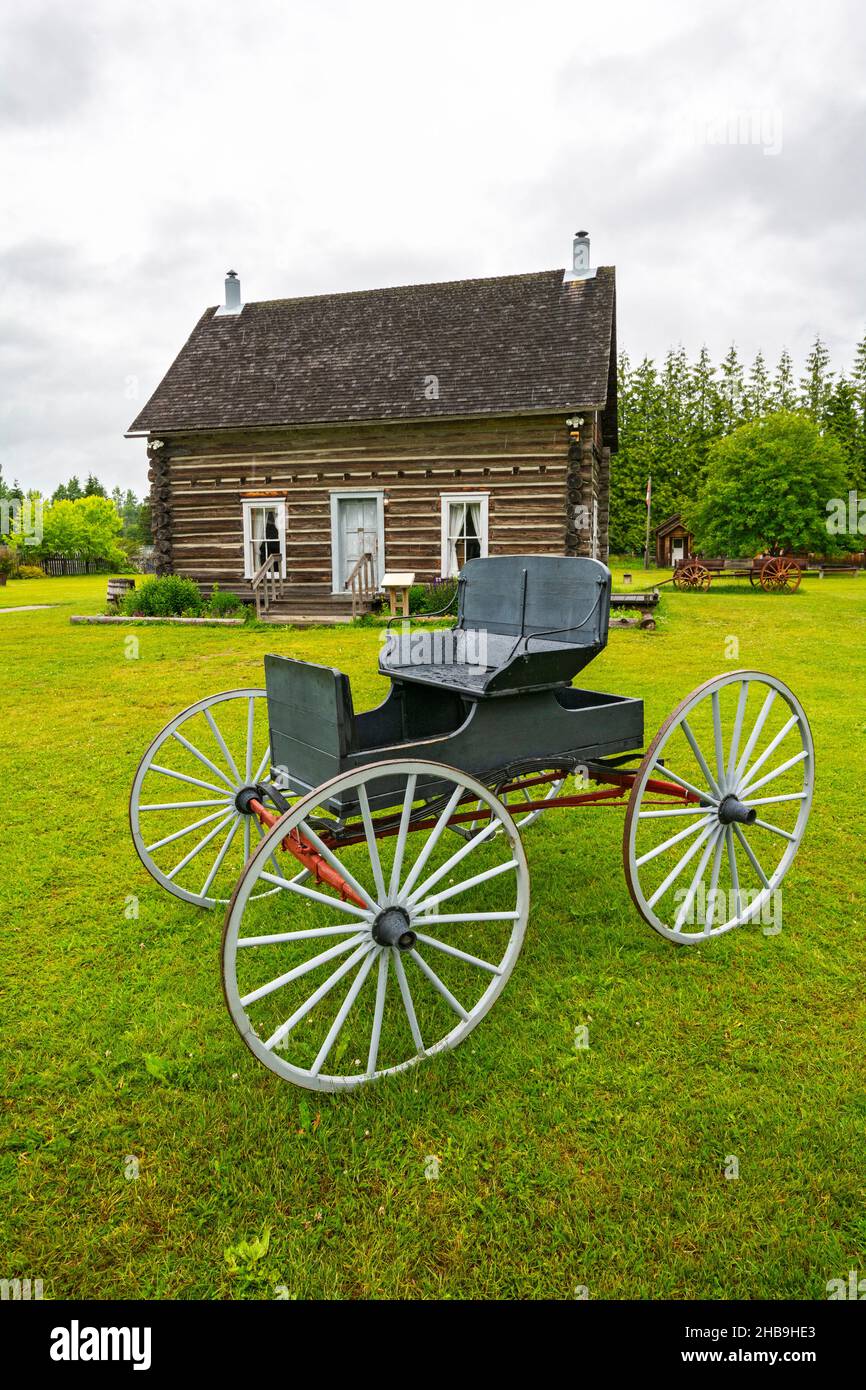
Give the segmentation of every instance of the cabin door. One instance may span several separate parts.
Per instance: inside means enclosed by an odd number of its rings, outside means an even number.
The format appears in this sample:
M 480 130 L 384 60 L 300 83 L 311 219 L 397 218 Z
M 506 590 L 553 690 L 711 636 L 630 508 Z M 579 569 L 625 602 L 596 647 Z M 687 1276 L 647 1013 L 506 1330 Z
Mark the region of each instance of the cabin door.
M 674 538 L 672 542 L 672 562 L 675 565 L 684 559 L 684 549 L 685 543 L 683 538 Z
M 382 575 L 383 522 L 382 499 L 380 494 L 344 494 L 332 497 L 332 524 L 333 584 L 335 592 L 345 592 L 346 583 L 363 554 L 367 553 L 373 556 L 373 571 L 377 584 Z

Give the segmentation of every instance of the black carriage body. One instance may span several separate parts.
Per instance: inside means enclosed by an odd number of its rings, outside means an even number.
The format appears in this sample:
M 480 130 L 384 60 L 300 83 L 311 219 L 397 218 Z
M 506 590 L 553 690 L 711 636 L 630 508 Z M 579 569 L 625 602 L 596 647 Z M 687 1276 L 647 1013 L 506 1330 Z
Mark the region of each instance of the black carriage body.
M 277 655 L 265 656 L 272 761 L 275 771 L 292 791 L 304 794 L 344 771 L 395 757 L 443 762 L 490 783 L 518 769 L 574 766 L 604 756 L 640 749 L 643 739 L 643 701 L 579 688 L 569 683 L 607 644 L 611 574 L 601 562 L 575 557 L 522 556 L 485 558 L 467 563 L 460 577 L 458 624 L 447 632 L 390 632 L 380 662 L 380 671 L 391 678 L 391 690 L 381 706 L 355 715 L 348 676 L 338 670 Z M 383 781 L 376 784 L 375 805 L 393 805 L 401 791 Z M 352 814 L 354 807 L 334 803 L 336 814 Z M 435 795 L 436 787 L 419 784 L 419 794 Z

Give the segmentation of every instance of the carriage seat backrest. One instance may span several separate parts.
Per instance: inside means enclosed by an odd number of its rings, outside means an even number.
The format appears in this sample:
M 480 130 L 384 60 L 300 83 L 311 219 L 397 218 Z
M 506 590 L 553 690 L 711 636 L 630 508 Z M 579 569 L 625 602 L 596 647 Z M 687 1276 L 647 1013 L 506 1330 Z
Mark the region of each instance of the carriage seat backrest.
M 461 574 L 458 628 L 486 630 L 496 650 L 511 651 L 517 639 L 539 633 L 537 641 L 520 642 L 520 649 L 529 652 L 551 643 L 600 649 L 606 645 L 609 621 L 610 571 L 601 562 L 585 557 L 524 555 L 484 557 L 467 562 Z M 497 642 L 497 634 L 508 641 Z

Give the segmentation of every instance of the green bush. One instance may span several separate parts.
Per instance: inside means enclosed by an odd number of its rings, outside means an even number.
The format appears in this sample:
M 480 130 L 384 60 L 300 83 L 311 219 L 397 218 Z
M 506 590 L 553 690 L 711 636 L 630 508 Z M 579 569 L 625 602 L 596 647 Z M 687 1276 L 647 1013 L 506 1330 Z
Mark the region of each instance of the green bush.
M 201 594 L 197 584 L 190 579 L 172 575 L 157 577 L 148 577 L 140 586 L 126 594 L 121 605 L 121 611 L 128 616 L 136 615 L 157 617 L 180 616 L 201 616 L 203 605 Z
M 439 612 L 447 606 L 453 599 L 457 586 L 457 579 L 441 579 L 427 585 L 413 585 L 410 590 L 410 613 L 430 614 Z
M 24 564 L 19 566 L 17 571 L 15 577 L 22 579 L 42 579 L 46 577 L 44 571 L 40 566 Z
M 219 585 L 214 583 L 211 594 L 207 604 L 207 611 L 210 616 L 217 617 L 238 616 L 245 607 L 240 597 L 234 594 L 220 591 Z

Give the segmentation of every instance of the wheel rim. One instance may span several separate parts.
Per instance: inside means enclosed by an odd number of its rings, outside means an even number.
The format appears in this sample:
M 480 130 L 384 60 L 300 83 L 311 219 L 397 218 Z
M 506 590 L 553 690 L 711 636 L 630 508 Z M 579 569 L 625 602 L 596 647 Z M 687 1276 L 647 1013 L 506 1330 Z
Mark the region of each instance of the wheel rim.
M 718 677 L 698 688 L 666 719 L 644 758 L 633 786 L 626 818 L 623 847 L 625 874 L 634 903 L 647 921 L 667 939 L 682 944 L 700 942 L 756 918 L 777 922 L 779 905 L 775 895 L 797 852 L 810 812 L 814 774 L 814 749 L 806 714 L 790 690 L 778 679 L 759 672 L 745 671 Z M 659 783 L 668 784 L 678 792 L 679 805 L 670 793 L 657 805 Z M 733 817 L 754 814 L 753 825 Z
M 235 799 L 242 787 L 258 783 L 270 773 L 270 754 L 265 690 L 251 688 L 219 693 L 195 703 L 172 719 L 150 744 L 137 769 L 130 797 L 130 826 L 138 855 L 152 877 L 173 895 L 203 908 L 227 903 L 240 871 L 263 832 L 257 818 L 238 809 Z
M 311 1090 L 344 1091 L 415 1065 L 421 1059 L 456 1046 L 485 1016 L 508 980 L 522 945 L 529 903 L 528 869 L 514 822 L 500 801 L 472 777 L 440 764 L 398 760 L 344 774 L 302 799 L 276 823 L 254 852 L 239 881 L 226 915 L 222 947 L 223 986 L 229 1011 L 243 1039 L 258 1060 L 281 1077 Z M 297 860 L 282 847 L 292 834 L 302 835 L 342 877 L 358 900 L 344 902 L 330 885 L 320 882 L 313 888 L 294 879 Z M 487 808 L 489 833 L 463 841 L 459 848 L 443 833 L 452 815 L 476 816 L 479 802 Z M 418 940 L 404 948 L 383 940 L 383 914 L 396 910 L 405 914 L 405 929 Z M 416 792 L 433 778 L 440 787 L 434 816 L 420 801 Z M 359 804 L 357 812 L 336 816 L 333 804 L 347 798 Z M 253 900 L 264 878 L 278 893 L 268 902 Z M 276 884 L 268 876 L 271 856 L 281 865 Z M 379 839 L 383 824 L 391 833 Z

